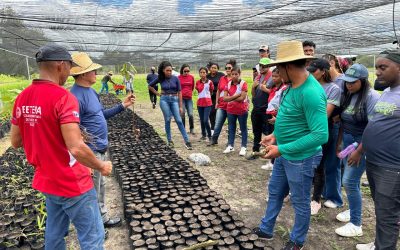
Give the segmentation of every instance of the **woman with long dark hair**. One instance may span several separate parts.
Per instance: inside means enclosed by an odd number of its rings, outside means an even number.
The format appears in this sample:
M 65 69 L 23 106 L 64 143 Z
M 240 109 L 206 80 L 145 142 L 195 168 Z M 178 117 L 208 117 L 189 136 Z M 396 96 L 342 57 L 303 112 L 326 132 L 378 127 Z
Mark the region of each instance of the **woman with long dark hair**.
M 211 125 L 211 130 L 214 131 L 216 116 L 216 110 L 215 106 L 216 102 L 216 94 L 218 86 L 220 79 L 225 75 L 221 72 L 219 72 L 219 66 L 217 63 L 213 62 L 209 62 L 208 65 L 209 70 L 209 74 L 207 74 L 207 79 L 211 80 L 213 82 L 214 86 L 214 91 L 213 91 L 211 96 L 213 104 L 212 107 L 211 112 L 209 117 Z
M 160 107 L 163 113 L 165 124 L 165 129 L 167 137 L 168 145 L 172 147 L 174 146 L 171 136 L 171 130 L 170 125 L 172 115 L 173 116 L 185 142 L 186 149 L 192 150 L 192 146 L 189 139 L 182 122 L 181 115 L 183 112 L 182 94 L 181 89 L 181 85 L 177 77 L 172 75 L 172 67 L 171 63 L 167 61 L 163 61 L 159 66 L 158 71 L 158 78 L 149 83 L 148 87 L 150 91 L 159 96 L 161 96 L 160 101 Z M 161 85 L 161 93 L 157 92 L 154 88 L 158 83 Z
M 325 183 L 323 193 L 323 197 L 327 200 L 324 202 L 324 206 L 330 208 L 338 208 L 343 206 L 343 201 L 341 192 L 342 182 L 342 178 L 341 163 L 340 159 L 336 156 L 336 146 L 332 148 L 330 146 L 328 151 L 325 155 Z M 326 54 L 321 58 L 328 61 L 330 65 L 329 73 L 333 83 L 338 86 L 342 93 L 345 86 L 344 80 L 340 78 L 342 77 L 344 72 L 339 61 L 338 57 L 332 54 Z M 336 142 L 338 137 L 340 124 L 340 117 L 338 114 L 337 110 L 335 110 L 332 115 L 332 122 L 333 124 L 329 131 L 329 140 Z
M 219 80 L 216 93 L 215 102 L 216 115 L 214 130 L 214 133 L 212 134 L 212 138 L 209 144 L 208 143 L 209 146 L 218 144 L 218 139 L 223 126 L 227 118 L 227 102 L 224 101 L 224 91 L 226 86 L 231 79 L 231 71 L 233 67 L 236 67 L 236 61 L 235 59 L 231 59 L 226 63 L 225 67 L 225 71 L 226 75 L 222 76 Z
M 208 71 L 206 67 L 202 67 L 199 69 L 199 73 L 200 79 L 196 83 L 196 90 L 198 91 L 198 95 L 197 106 L 200 120 L 202 137 L 201 136 L 200 141 L 204 141 L 208 138 L 211 142 L 211 130 L 209 122 L 209 115 L 211 110 L 212 102 L 211 97 L 211 93 L 214 87 L 212 81 L 206 78 Z
M 245 156 L 247 149 L 247 128 L 248 108 L 249 104 L 247 95 L 248 87 L 247 83 L 240 78 L 241 70 L 237 67 L 233 67 L 231 70 L 231 74 L 232 78 L 225 88 L 223 100 L 227 102 L 228 126 L 228 144 L 227 148 L 222 152 L 226 154 L 234 151 L 234 144 L 236 129 L 236 123 L 238 120 L 239 124 L 241 133 L 242 136 L 241 147 L 239 154 L 241 156 Z
M 364 130 L 368 123 L 368 116 L 373 113 L 374 106 L 379 98 L 379 93 L 370 88 L 370 84 L 368 80 L 369 73 L 366 67 L 360 64 L 353 64 L 340 79 L 345 80 L 345 86 L 341 100 L 340 109 L 342 110 L 341 115 L 341 125 L 337 145 L 337 152 L 339 152 L 343 139 L 343 148 L 346 148 L 352 144 L 356 147 L 356 150 L 343 159 L 344 163 L 343 185 L 345 189 L 350 209 L 338 214 L 336 218 L 340 221 L 349 223 L 335 230 L 336 233 L 344 237 L 353 237 L 363 235 L 361 224 L 362 214 L 362 200 L 360 188 L 360 179 L 365 170 L 365 156 L 362 150 L 362 145 L 361 140 Z
M 340 104 L 341 91 L 339 87 L 335 84 L 332 81 L 331 75 L 329 71 L 331 66 L 327 60 L 323 59 L 317 59 L 312 61 L 307 69 L 316 79 L 320 83 L 324 90 L 327 97 L 327 114 L 329 134 L 328 141 L 326 144 L 322 145 L 323 153 L 321 161 L 319 165 L 315 171 L 314 180 L 314 187 L 312 199 L 311 204 L 311 215 L 316 215 L 320 209 L 321 205 L 320 201 L 322 192 L 325 184 L 325 171 L 327 162 L 327 158 L 329 154 L 334 154 L 336 157 L 336 138 L 332 132 L 333 124 L 332 115 L 334 110 L 339 108 Z
M 181 88 L 183 105 L 182 122 L 185 128 L 185 113 L 187 112 L 189 119 L 190 133 L 194 135 L 194 126 L 193 109 L 193 105 L 192 96 L 195 85 L 194 79 L 193 75 L 190 74 L 190 66 L 187 64 L 183 64 L 180 70 L 180 74 L 178 78 L 181 84 Z

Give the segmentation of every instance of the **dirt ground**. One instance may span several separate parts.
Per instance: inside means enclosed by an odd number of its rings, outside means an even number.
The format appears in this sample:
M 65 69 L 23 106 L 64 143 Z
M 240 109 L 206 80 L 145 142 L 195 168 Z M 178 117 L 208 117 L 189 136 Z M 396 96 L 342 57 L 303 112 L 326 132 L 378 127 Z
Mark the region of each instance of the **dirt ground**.
M 207 181 L 210 188 L 222 194 L 231 207 L 245 223 L 248 227 L 252 228 L 258 225 L 265 211 L 267 192 L 267 186 L 271 171 L 262 170 L 260 166 L 264 164 L 267 160 L 260 160 L 249 161 L 238 155 L 240 138 L 236 138 L 235 152 L 228 155 L 222 154 L 227 140 L 226 125 L 223 129 L 218 145 L 213 147 L 207 147 L 205 142 L 198 142 L 201 134 L 197 111 L 195 111 L 195 136 L 190 137 L 194 148 L 191 152 L 184 148 L 182 139 L 175 123 L 171 124 L 175 149 L 180 156 L 186 159 L 190 154 L 199 152 L 208 155 L 212 161 L 212 166 L 196 167 Z M 373 202 L 370 196 L 369 188 L 363 186 L 363 237 L 343 238 L 336 235 L 334 229 L 343 225 L 335 219 L 336 214 L 348 208 L 347 203 L 344 208 L 336 209 L 321 208 L 319 216 L 312 217 L 311 224 L 305 249 L 354 249 L 357 243 L 373 242 L 375 222 Z M 293 221 L 293 210 L 290 203 L 285 203 L 277 220 L 274 241 L 268 243 L 271 249 L 280 249 L 287 240 Z M 123 207 L 121 199 L 121 191 L 114 177 L 108 177 L 106 185 L 106 202 L 110 216 L 123 216 Z M 154 111 L 149 103 L 136 103 L 135 112 L 155 128 L 161 137 L 165 138 L 164 125 L 161 111 L 158 105 Z M 109 237 L 105 244 L 105 249 L 130 249 L 129 243 L 128 228 L 124 219 L 122 226 L 109 229 Z M 67 249 L 79 249 L 75 231 L 72 226 L 67 241 Z M 0 155 L 10 146 L 9 136 L 0 140 Z M 248 142 L 248 152 L 251 151 L 252 142 Z
M 195 135 L 190 137 L 193 147 L 193 151 L 185 150 L 183 140 L 175 123 L 171 124 L 173 139 L 177 153 L 185 159 L 192 153 L 202 153 L 208 155 L 212 161 L 212 166 L 196 167 L 207 181 L 209 186 L 214 190 L 222 194 L 233 210 L 237 212 L 240 217 L 248 227 L 252 228 L 258 225 L 265 212 L 267 195 L 267 186 L 271 171 L 267 171 L 260 168 L 267 160 L 260 159 L 249 161 L 238 155 L 240 148 L 240 138 L 235 138 L 235 152 L 228 155 L 223 154 L 227 140 L 226 126 L 225 125 L 217 146 L 207 147 L 205 142 L 200 142 L 201 133 L 197 110 L 195 110 Z M 348 208 L 347 199 L 345 206 L 339 209 L 322 208 L 319 215 L 312 217 L 311 224 L 305 249 L 355 249 L 355 245 L 359 243 L 368 243 L 374 240 L 375 226 L 374 208 L 368 187 L 362 187 L 363 193 L 363 237 L 345 238 L 336 235 L 334 230 L 345 224 L 336 220 L 336 215 Z M 274 241 L 268 244 L 275 249 L 280 249 L 287 240 L 294 219 L 292 206 L 290 202 L 285 204 L 276 222 Z M 165 138 L 164 123 L 161 111 L 158 105 L 154 111 L 149 103 L 138 103 L 135 107 L 135 112 L 155 128 L 162 138 Z M 253 141 L 249 141 L 247 148 L 250 153 Z M 249 129 L 249 134 L 253 133 Z M 364 175 L 363 180 L 367 179 Z

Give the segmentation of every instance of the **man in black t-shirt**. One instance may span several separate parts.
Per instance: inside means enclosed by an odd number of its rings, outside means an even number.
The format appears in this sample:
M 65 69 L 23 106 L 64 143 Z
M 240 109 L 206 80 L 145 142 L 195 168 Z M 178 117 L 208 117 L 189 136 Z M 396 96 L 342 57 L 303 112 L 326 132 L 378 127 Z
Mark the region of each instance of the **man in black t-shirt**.
M 252 128 L 254 137 L 253 146 L 253 153 L 245 158 L 251 161 L 259 157 L 255 155 L 255 152 L 259 152 L 260 148 L 260 144 L 262 135 L 264 131 L 264 127 L 267 123 L 267 117 L 266 110 L 268 106 L 268 99 L 270 90 L 267 86 L 267 82 L 271 77 L 272 73 L 267 65 L 272 61 L 268 58 L 261 58 L 258 65 L 259 65 L 260 73 L 254 80 L 251 90 L 253 107 L 251 114 Z

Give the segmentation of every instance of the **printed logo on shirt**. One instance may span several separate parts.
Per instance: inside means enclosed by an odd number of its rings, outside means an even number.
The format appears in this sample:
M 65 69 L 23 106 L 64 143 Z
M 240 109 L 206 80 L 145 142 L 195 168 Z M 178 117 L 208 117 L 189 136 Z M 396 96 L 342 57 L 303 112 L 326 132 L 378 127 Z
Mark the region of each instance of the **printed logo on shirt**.
M 393 116 L 395 111 L 397 110 L 397 108 L 396 104 L 392 103 L 385 102 L 379 101 L 378 101 L 375 106 L 375 112 L 382 114 L 386 116 Z
M 72 111 L 73 116 L 77 118 L 79 118 L 79 113 L 76 111 Z
M 25 123 L 28 123 L 31 127 L 35 126 L 41 118 L 42 113 L 41 112 L 41 107 L 39 106 L 22 106 L 22 112 L 20 111 L 22 114 L 19 115 L 23 117 Z M 18 116 L 18 110 L 19 106 L 17 109 L 17 118 Z

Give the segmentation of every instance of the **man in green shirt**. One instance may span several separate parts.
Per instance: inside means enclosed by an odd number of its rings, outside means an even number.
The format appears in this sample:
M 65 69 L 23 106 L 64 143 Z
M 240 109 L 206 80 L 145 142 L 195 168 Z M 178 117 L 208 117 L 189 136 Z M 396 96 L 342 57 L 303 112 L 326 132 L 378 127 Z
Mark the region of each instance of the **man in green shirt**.
M 311 189 L 314 172 L 321 160 L 322 154 L 321 145 L 328 141 L 327 104 L 326 96 L 323 89 L 316 79 L 306 70 L 306 60 L 314 58 L 304 54 L 301 41 L 288 41 L 278 44 L 277 59 L 270 66 L 276 65 L 283 82 L 291 84 L 289 88 L 283 93 L 275 124 L 275 131 L 270 135 L 263 138 L 262 145 L 266 147 L 266 153 L 265 158 L 276 158 L 271 178 L 268 186 L 269 194 L 267 209 L 259 227 L 253 230 L 260 238 L 272 239 L 276 219 L 280 212 L 285 196 L 291 191 L 291 200 L 295 213 L 295 221 L 290 236 L 290 240 L 283 249 L 288 250 L 302 249 L 308 232 L 310 221 L 310 203 Z

